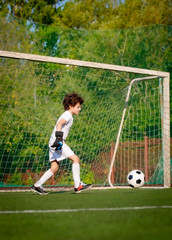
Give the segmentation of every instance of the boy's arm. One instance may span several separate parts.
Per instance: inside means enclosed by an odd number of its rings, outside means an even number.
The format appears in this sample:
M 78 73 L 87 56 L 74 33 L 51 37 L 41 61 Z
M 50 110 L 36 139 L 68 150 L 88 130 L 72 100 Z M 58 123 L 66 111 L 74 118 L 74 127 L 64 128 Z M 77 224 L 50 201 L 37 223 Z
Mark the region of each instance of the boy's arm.
M 61 131 L 62 125 L 66 123 L 67 121 L 65 119 L 61 119 L 56 125 L 56 130 L 55 134 L 56 138 L 52 146 L 51 147 L 55 148 L 56 152 L 58 150 L 61 150 L 63 145 L 63 132 Z
M 66 123 L 67 121 L 65 119 L 61 119 L 56 125 L 56 131 L 61 131 L 62 125 Z

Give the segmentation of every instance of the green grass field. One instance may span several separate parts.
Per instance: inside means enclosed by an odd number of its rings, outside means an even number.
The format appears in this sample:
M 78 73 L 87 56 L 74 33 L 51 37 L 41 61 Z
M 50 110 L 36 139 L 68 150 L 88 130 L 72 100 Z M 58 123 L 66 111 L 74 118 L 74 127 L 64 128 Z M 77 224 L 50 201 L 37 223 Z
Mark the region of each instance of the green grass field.
M 75 240 L 100 240 L 105 239 L 109 240 L 114 239 L 118 240 L 139 239 L 164 240 L 169 239 L 171 240 L 172 232 L 172 189 L 125 189 L 103 190 L 90 190 L 77 194 L 72 191 L 63 192 L 63 191 L 52 192 L 47 195 L 41 196 L 32 192 L 6 193 L 0 193 L 0 236 L 1 240 L 9 240 L 13 239 L 20 240 L 30 239 L 43 240 Z M 44 210 L 56 210 L 61 208 L 61 211 L 48 213 Z M 19 212 L 26 210 L 35 210 L 32 212 Z M 3 211 L 19 211 L 9 213 L 1 212 Z M 39 210 L 43 210 L 42 212 L 36 212 Z M 161 206 L 169 206 L 165 208 Z M 156 207 L 154 208 L 147 208 L 149 207 Z

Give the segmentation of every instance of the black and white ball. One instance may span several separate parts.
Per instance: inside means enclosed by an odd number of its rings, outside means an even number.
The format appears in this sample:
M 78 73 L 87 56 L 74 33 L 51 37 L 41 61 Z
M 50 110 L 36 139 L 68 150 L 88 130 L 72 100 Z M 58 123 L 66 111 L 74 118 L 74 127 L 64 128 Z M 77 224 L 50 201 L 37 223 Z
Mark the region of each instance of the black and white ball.
M 127 177 L 127 181 L 130 187 L 135 188 L 139 188 L 143 186 L 145 181 L 145 177 L 142 171 L 138 170 L 133 170 L 130 172 L 129 173 Z

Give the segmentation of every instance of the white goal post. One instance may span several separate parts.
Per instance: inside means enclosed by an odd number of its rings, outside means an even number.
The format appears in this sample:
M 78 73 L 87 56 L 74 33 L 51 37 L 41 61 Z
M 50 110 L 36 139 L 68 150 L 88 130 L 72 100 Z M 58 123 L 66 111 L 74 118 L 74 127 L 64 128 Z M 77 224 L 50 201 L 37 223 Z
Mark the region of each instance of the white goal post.
M 107 70 L 114 71 L 125 72 L 145 75 L 145 77 L 138 79 L 134 79 L 130 84 L 130 88 L 135 81 L 141 81 L 145 79 L 149 79 L 158 78 L 163 78 L 163 119 L 162 134 L 163 150 L 164 168 L 163 166 L 164 172 L 164 187 L 168 189 L 171 185 L 170 172 L 170 91 L 169 87 L 170 83 L 170 74 L 167 72 L 158 71 L 138 68 L 128 67 L 109 64 L 100 63 L 84 61 L 76 60 L 61 58 L 46 56 L 39 55 L 14 52 L 4 51 L 0 50 L 0 57 L 4 58 L 8 58 L 28 60 L 33 61 L 50 63 L 68 65 L 78 66 L 90 68 Z M 116 151 L 118 143 L 118 139 L 117 138 L 116 145 L 109 169 L 108 177 L 108 181 L 111 186 L 114 186 L 111 182 L 111 175 L 112 169 L 115 159 Z M 121 124 L 118 134 L 118 138 L 120 137 L 120 133 L 122 126 L 122 122 L 125 115 L 125 108 L 124 108 Z M 128 100 L 126 97 L 126 103 Z M 129 97 L 129 95 L 126 96 Z

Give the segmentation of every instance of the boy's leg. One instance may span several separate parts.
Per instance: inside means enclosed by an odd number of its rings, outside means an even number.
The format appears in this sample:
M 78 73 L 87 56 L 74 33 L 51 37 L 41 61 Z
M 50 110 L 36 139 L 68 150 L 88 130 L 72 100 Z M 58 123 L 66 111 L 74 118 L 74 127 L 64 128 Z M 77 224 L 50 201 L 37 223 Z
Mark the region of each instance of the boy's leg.
M 70 157 L 69 157 L 73 162 L 72 167 L 72 171 L 74 183 L 74 187 L 77 188 L 79 187 L 81 181 L 80 178 L 80 166 L 79 162 L 80 160 L 78 156 L 74 154 L 75 155 L 73 155 Z
M 53 161 L 52 163 L 51 161 L 51 168 L 45 172 L 41 178 L 34 184 L 36 188 L 37 187 L 40 187 L 49 179 L 57 172 L 59 164 L 57 161 Z
M 47 180 L 53 176 L 53 172 L 52 174 L 51 169 L 50 169 L 46 171 L 42 176 L 34 185 L 36 187 L 41 187 Z
M 33 185 L 31 189 L 34 191 L 39 193 L 40 194 L 45 194 L 47 193 L 43 190 L 39 188 L 49 179 L 53 176 L 53 174 L 57 172 L 59 164 L 57 161 L 53 161 L 52 163 L 51 161 L 51 168 L 45 172 L 41 178 Z
M 82 184 L 80 178 L 80 166 L 79 161 L 80 161 L 79 157 L 74 154 L 75 155 L 73 155 L 70 157 L 68 158 L 71 159 L 73 161 L 72 170 L 73 175 L 74 183 L 75 192 L 78 193 L 91 187 L 93 185 L 89 184 Z

